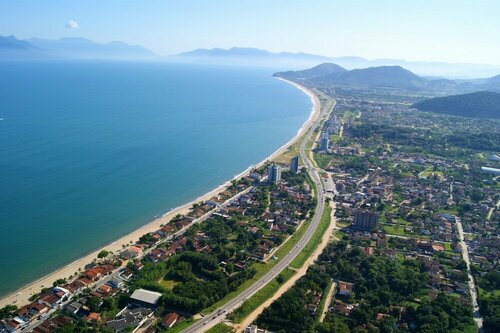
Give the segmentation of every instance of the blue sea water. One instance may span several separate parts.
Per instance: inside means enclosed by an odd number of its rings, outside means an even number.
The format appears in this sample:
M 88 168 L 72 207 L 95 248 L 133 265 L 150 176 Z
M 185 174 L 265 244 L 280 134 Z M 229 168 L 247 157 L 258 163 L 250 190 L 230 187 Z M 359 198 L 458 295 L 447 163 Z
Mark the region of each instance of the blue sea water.
M 6 294 L 142 226 L 155 216 L 198 197 L 263 159 L 292 138 L 310 114 L 311 102 L 307 96 L 292 86 L 271 77 L 273 70 L 265 69 L 168 64 L 164 63 L 70 61 L 64 62 L 34 62 L 0 63 L 0 295 Z

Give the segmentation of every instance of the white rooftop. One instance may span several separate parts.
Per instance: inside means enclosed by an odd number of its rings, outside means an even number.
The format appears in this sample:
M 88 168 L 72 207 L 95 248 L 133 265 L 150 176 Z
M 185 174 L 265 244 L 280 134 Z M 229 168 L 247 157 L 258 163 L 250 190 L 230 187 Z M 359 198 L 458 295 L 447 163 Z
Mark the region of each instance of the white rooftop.
M 131 299 L 154 305 L 156 305 L 156 304 L 162 295 L 161 293 L 156 292 L 143 289 L 136 289 L 131 296 Z

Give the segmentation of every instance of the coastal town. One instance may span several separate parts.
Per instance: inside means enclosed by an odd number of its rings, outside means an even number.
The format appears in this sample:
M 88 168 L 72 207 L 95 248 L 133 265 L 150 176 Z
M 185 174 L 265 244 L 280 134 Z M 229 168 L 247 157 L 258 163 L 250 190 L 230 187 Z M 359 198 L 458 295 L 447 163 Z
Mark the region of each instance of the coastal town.
M 300 228 L 305 229 L 311 210 L 316 205 L 311 193 L 311 183 L 306 172 L 299 169 L 298 157 L 293 157 L 286 169 L 274 164 L 253 170 L 243 177 L 235 181 L 221 193 L 207 201 L 194 204 L 187 215 L 176 215 L 171 221 L 154 232 L 144 234 L 137 243 L 124 246 L 122 251 L 114 253 L 104 250 L 83 270 L 66 279 L 55 281 L 52 287 L 44 288 L 41 293 L 32 296 L 32 302 L 21 307 L 9 306 L 2 310 L 2 324 L 4 332 L 70 332 L 90 330 L 102 332 L 134 331 L 146 327 L 150 332 L 167 330 L 184 321 L 233 292 L 244 282 L 256 277 L 257 271 L 272 265 L 281 259 L 279 249 Z
M 4 0 L 0 2 L 0 300 L 0 333 L 500 333 L 500 0 L 403 1 L 399 0 L 313 1 L 108 1 Z
M 481 133 L 487 138 L 500 130 L 498 121 L 483 122 L 475 120 L 464 122 L 453 117 L 420 112 L 412 108 L 413 97 L 383 94 L 366 96 L 363 92 L 315 86 L 309 87 L 322 103 L 321 125 L 278 158 L 246 173 L 210 199 L 193 204 L 188 213 L 177 215 L 155 231 L 146 233 L 135 243 L 124 244 L 120 252 L 103 250 L 83 269 L 32 296 L 30 304 L 11 305 L 1 309 L 3 332 L 181 332 L 203 319 L 219 323 L 199 330 L 213 332 L 280 332 L 286 326 L 286 332 L 422 332 L 426 330 L 472 332 L 494 332 L 498 315 L 497 301 L 499 248 L 498 239 L 500 197 L 497 171 L 500 166 L 495 141 L 480 140 L 475 133 Z M 313 217 L 318 198 L 317 188 L 299 155 L 289 155 L 300 148 L 306 149 L 320 175 L 329 208 L 325 226 L 335 219 L 333 235 L 326 235 L 329 243 L 315 261 L 300 265 L 291 264 L 259 291 L 230 313 L 221 307 L 275 268 L 285 256 L 290 254 Z M 287 281 L 302 267 L 307 270 L 288 286 Z M 463 142 L 456 133 L 458 129 L 471 139 Z M 261 304 L 272 297 L 273 302 L 264 308 Z
M 486 138 L 500 131 L 500 123 L 495 120 L 486 122 L 473 119 L 468 120 L 420 112 L 411 108 L 412 97 L 370 94 L 369 100 L 364 93 L 320 86 L 316 88 L 337 100 L 336 107 L 325 122 L 315 146 L 314 159 L 324 171 L 324 181 L 332 182 L 331 191 L 335 193 L 338 242 L 334 242 L 296 285 L 264 311 L 255 321 L 253 328 L 262 332 L 275 332 L 286 326 L 288 332 L 393 332 L 420 331 L 424 327 L 433 331 L 494 332 L 498 327 L 498 263 L 500 252 L 498 240 L 500 216 L 498 210 L 500 195 L 498 180 L 498 139 L 493 145 L 474 134 L 479 132 Z M 472 139 L 467 142 L 459 140 L 457 132 Z

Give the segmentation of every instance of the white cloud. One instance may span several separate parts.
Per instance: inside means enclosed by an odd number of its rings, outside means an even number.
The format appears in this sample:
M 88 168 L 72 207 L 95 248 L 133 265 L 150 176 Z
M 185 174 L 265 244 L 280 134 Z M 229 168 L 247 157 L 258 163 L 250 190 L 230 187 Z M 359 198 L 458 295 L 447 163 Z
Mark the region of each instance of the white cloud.
M 72 29 L 79 29 L 79 26 L 77 22 L 73 20 L 71 20 L 67 22 L 65 26 L 67 27 L 65 28 Z

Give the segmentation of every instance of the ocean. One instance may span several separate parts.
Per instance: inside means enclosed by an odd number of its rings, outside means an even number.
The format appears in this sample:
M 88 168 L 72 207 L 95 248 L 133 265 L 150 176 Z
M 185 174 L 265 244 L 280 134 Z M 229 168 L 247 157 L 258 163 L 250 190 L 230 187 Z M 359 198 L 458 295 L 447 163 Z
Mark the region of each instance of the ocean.
M 204 194 L 265 158 L 292 138 L 310 115 L 312 103 L 309 97 L 291 85 L 272 78 L 273 69 L 228 67 L 147 62 L 61 61 L 57 62 L 22 62 L 0 63 L 0 272 L 0 295 L 5 295 L 103 246 L 151 221 L 155 217 Z

